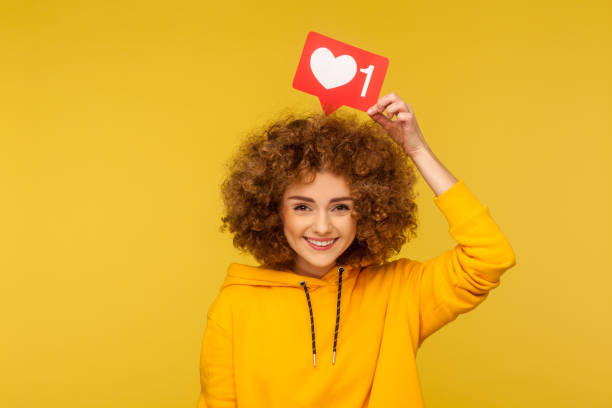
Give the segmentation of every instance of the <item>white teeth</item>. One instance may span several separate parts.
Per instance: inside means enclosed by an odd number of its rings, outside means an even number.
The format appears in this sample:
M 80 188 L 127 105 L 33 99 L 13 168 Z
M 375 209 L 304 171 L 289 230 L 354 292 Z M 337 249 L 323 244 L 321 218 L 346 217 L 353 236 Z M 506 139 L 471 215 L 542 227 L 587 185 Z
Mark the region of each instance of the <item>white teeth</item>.
M 333 240 L 327 241 L 321 242 L 323 241 L 317 241 L 310 239 L 307 238 L 308 241 L 318 246 L 326 246 L 335 241 Z

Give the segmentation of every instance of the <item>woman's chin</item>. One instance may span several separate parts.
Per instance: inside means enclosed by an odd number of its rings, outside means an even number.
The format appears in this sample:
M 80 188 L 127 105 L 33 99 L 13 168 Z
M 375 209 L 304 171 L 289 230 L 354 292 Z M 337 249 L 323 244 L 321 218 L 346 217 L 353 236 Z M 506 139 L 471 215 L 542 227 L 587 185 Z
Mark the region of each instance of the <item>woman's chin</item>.
M 301 259 L 295 263 L 299 265 L 301 269 L 305 269 L 312 270 L 316 273 L 325 273 L 335 266 L 336 260 L 338 258 L 332 257 L 326 257 L 324 260 L 320 257 L 315 258 L 309 257 L 300 257 Z

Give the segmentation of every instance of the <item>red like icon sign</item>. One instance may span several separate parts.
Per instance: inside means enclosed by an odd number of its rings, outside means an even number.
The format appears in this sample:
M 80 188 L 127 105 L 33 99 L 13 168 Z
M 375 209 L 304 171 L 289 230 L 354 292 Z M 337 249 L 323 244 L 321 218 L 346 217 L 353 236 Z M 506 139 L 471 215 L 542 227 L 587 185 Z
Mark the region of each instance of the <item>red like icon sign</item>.
M 330 114 L 344 104 L 364 111 L 377 102 L 389 62 L 387 58 L 374 54 L 314 32 L 309 32 L 306 41 L 293 82 L 294 88 L 318 97 L 325 113 Z

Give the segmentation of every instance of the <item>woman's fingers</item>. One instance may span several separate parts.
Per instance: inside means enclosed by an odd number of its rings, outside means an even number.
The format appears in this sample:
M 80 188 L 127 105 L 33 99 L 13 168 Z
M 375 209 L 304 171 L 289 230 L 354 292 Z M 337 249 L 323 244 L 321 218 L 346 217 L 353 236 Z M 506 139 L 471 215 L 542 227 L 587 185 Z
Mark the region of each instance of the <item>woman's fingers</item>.
M 368 109 L 367 113 L 386 130 L 388 131 L 392 130 L 394 124 L 398 121 L 410 121 L 413 117 L 413 112 L 411 106 L 406 104 L 396 93 L 392 92 L 381 97 L 376 104 Z M 392 119 L 395 115 L 395 121 Z
M 393 102 L 401 101 L 401 99 L 395 92 L 391 92 L 381 97 L 378 102 L 381 104 L 387 105 Z
M 392 102 L 394 101 L 390 100 L 391 94 L 387 94 L 379 99 L 376 104 L 373 105 L 368 111 L 369 114 L 381 113 L 385 110 L 386 106 Z
M 408 112 L 408 109 L 406 105 L 403 101 L 398 101 L 400 102 L 394 102 L 387 106 L 386 110 L 388 114 L 387 116 L 390 118 L 394 115 L 399 113 L 400 112 Z
M 394 122 L 388 118 L 386 117 L 381 113 L 376 113 L 371 115 L 372 119 L 374 120 L 382 126 L 384 130 L 389 131 Z
M 408 121 L 412 119 L 413 117 L 412 113 L 408 112 L 401 112 L 397 114 L 397 120 L 402 121 Z
M 378 102 L 367 110 L 370 115 L 377 113 L 382 113 L 386 108 L 388 112 L 389 105 L 396 103 L 402 104 L 403 102 L 401 98 L 400 98 L 396 93 L 392 92 L 379 98 Z

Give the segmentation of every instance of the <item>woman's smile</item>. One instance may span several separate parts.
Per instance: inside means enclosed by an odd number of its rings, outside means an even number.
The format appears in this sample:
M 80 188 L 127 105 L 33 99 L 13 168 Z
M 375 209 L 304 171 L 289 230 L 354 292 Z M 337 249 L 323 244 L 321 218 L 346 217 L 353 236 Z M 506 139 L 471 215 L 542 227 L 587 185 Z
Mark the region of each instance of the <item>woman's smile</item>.
M 304 237 L 310 246 L 316 250 L 325 250 L 330 249 L 339 238 L 335 238 L 324 240 L 315 240 L 310 238 Z

